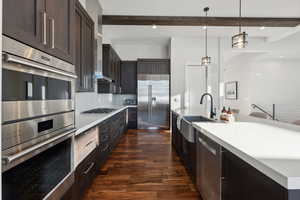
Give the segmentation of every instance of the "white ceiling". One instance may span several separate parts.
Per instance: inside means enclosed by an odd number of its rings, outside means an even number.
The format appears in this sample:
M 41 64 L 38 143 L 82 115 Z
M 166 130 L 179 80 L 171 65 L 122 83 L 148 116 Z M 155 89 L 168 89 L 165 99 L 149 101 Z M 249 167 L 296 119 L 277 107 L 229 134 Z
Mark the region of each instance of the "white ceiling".
M 208 6 L 211 8 L 210 15 L 215 16 L 238 16 L 238 8 L 239 0 L 99 0 L 104 10 L 104 14 L 121 15 L 141 15 L 186 16 L 203 16 L 203 7 Z M 243 16 L 254 17 L 300 17 L 300 0 L 242 0 L 243 8 Z
M 103 34 L 105 38 L 111 41 L 121 43 L 119 42 L 125 43 L 128 41 L 139 40 L 139 41 L 143 40 L 148 43 L 150 41 L 155 42 L 168 41 L 172 37 L 204 37 L 204 30 L 200 27 L 161 26 L 158 26 L 157 29 L 154 29 L 150 26 L 103 26 Z M 272 37 L 278 37 L 288 32 L 292 32 L 295 28 L 266 28 L 262 30 L 258 27 L 245 27 L 243 28 L 249 35 L 249 37 L 263 37 L 267 38 Z M 208 32 L 208 37 L 230 37 L 238 32 L 238 27 L 209 27 Z
M 238 0 L 149 0 L 99 0 L 104 11 L 104 14 L 119 15 L 149 15 L 172 16 L 203 16 L 202 9 L 206 6 L 211 7 L 210 16 L 238 16 Z M 204 30 L 200 27 L 158 26 L 156 30 L 149 26 L 106 26 L 103 26 L 103 34 L 106 41 L 118 44 L 147 43 L 165 45 L 169 43 L 171 37 L 204 37 Z M 252 17 L 296 17 L 300 18 L 300 0 L 243 0 L 243 16 Z M 274 41 L 267 46 L 265 42 L 263 47 L 257 47 L 263 51 L 276 48 L 280 49 L 285 48 L 289 51 L 287 55 L 291 53 L 289 50 L 292 45 L 294 49 L 298 49 L 300 41 L 299 27 L 293 28 L 266 28 L 262 30 L 258 27 L 245 27 L 243 28 L 249 35 L 249 37 L 256 37 L 263 38 Z M 237 27 L 209 27 L 209 37 L 230 37 L 238 31 Z M 298 50 L 293 54 L 300 55 Z M 282 42 L 275 41 L 280 38 Z M 299 42 L 295 43 L 295 40 Z

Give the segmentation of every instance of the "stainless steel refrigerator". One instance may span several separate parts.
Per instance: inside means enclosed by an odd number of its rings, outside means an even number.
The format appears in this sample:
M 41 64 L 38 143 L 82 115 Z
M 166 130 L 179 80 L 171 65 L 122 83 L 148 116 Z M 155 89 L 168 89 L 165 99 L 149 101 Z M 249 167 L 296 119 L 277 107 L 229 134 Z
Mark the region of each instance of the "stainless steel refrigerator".
M 169 129 L 170 125 L 170 74 L 138 74 L 138 129 Z

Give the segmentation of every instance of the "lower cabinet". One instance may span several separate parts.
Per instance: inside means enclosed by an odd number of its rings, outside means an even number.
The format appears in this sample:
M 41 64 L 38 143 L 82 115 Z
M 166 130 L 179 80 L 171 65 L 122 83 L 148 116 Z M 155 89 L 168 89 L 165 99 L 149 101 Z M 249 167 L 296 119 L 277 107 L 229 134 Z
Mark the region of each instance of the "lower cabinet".
M 99 146 L 92 151 L 77 167 L 75 171 L 75 182 L 72 188 L 72 192 L 68 192 L 64 197 L 63 200 L 81 200 L 87 188 L 91 185 L 93 179 L 97 174 L 99 170 L 105 163 L 108 157 L 114 148 L 118 143 L 123 134 L 126 130 L 126 122 L 127 114 L 126 110 L 125 110 L 118 113 L 113 116 L 102 122 L 98 125 L 99 135 Z
M 176 113 L 172 113 L 172 144 L 184 165 L 187 171 L 194 183 L 196 182 L 196 143 L 192 143 L 185 139 L 180 132 L 177 127 L 177 120 L 178 116 Z
M 222 195 L 222 200 L 264 200 L 268 199 L 277 200 L 296 200 L 300 199 L 300 191 L 289 191 L 259 171 L 230 152 L 225 150 L 224 149 L 223 158 L 223 164 Z
M 76 200 L 80 200 L 83 196 L 86 190 L 90 185 L 91 184 L 94 177 L 96 176 L 98 168 L 97 167 L 97 158 L 98 148 L 97 148 L 93 150 L 93 152 L 88 155 L 77 167 L 75 171 L 75 183 L 73 186 L 73 197 L 72 199 Z
M 130 129 L 137 129 L 137 108 L 135 107 L 129 107 L 128 110 L 128 123 L 127 128 Z

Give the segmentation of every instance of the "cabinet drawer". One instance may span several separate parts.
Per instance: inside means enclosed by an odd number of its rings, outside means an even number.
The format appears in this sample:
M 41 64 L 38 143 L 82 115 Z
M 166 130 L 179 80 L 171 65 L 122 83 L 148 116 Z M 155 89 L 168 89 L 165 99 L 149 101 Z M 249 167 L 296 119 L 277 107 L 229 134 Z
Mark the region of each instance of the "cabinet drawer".
M 94 128 L 80 135 L 81 136 L 76 137 L 75 144 L 75 164 L 77 165 L 99 145 L 98 132 L 98 128 Z
M 97 153 L 97 149 L 94 149 L 91 154 L 88 155 L 77 167 L 75 171 L 75 195 L 78 200 L 82 197 L 85 191 L 90 185 L 94 177 L 96 176 L 97 172 L 97 159 L 96 157 Z

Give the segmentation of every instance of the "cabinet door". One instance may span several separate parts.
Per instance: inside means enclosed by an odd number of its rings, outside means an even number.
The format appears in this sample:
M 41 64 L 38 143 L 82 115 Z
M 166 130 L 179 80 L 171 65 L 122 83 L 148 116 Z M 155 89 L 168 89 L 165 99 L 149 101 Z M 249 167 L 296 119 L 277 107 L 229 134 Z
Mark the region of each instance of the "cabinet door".
M 77 92 L 85 92 L 94 91 L 94 83 L 93 79 L 94 71 L 94 23 L 82 6 L 77 1 L 76 6 L 76 11 L 75 15 L 76 23 L 75 30 L 76 28 L 76 37 L 75 41 L 76 47 L 76 64 L 75 62 L 77 77 L 78 75 L 77 82 Z
M 222 200 L 264 200 L 268 199 L 277 200 L 287 200 L 288 195 L 288 191 L 280 185 L 256 169 L 236 156 L 230 152 L 224 149 L 223 158 L 223 170 L 222 191 Z
M 137 108 L 129 108 L 128 111 L 128 127 L 126 128 L 131 129 L 137 129 Z
M 75 56 L 76 54 L 75 65 L 76 73 L 78 77 L 76 81 L 76 87 L 77 91 L 80 91 L 84 89 L 84 82 L 83 75 L 84 77 L 83 66 L 83 62 L 82 51 L 81 51 L 83 44 L 83 36 L 82 32 L 83 14 L 77 9 L 76 8 L 75 18 L 76 22 L 75 29 L 76 36 L 75 37 L 75 45 L 76 51 Z
M 110 59 L 111 61 L 110 54 L 110 45 L 108 44 L 103 44 L 103 49 L 102 53 L 103 61 L 103 68 L 102 70 L 103 76 L 108 77 L 110 77 Z
M 85 23 L 83 24 L 84 38 L 84 45 L 83 49 L 84 51 L 82 52 L 84 56 L 85 64 L 85 72 L 84 77 L 85 81 L 84 88 L 88 91 L 93 91 L 94 87 L 93 75 L 94 73 L 94 48 L 94 27 L 93 22 L 92 22 L 89 20 L 85 20 Z
M 137 62 L 135 61 L 122 61 L 121 66 L 121 80 L 122 94 L 137 94 Z
M 74 4 L 75 0 L 46 0 L 46 11 L 49 19 L 48 22 L 48 27 L 49 32 L 48 37 L 48 46 L 47 51 L 51 54 L 71 63 L 74 63 L 73 57 L 74 43 L 74 13 L 75 9 Z
M 3 34 L 17 40 L 27 44 L 28 45 L 41 50 L 45 50 L 45 47 L 43 43 L 44 35 L 45 31 L 43 27 L 45 25 L 44 21 L 45 7 L 45 0 L 3 0 Z

